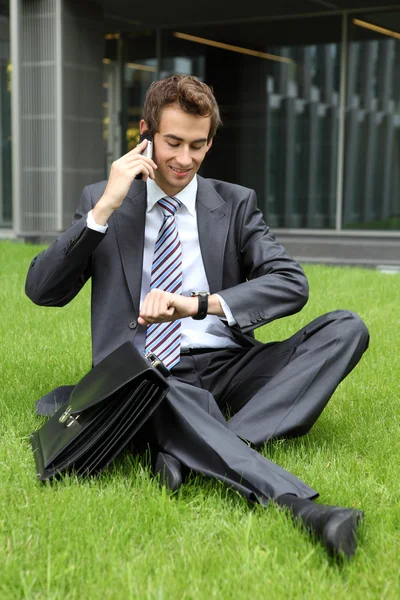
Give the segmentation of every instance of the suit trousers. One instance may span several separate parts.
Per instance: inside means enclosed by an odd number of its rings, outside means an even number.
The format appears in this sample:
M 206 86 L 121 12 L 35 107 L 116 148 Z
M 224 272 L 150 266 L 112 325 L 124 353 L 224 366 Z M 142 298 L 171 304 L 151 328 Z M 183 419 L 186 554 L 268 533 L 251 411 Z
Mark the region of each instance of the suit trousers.
M 180 363 L 171 371 L 170 390 L 166 399 L 153 415 L 150 426 L 160 449 L 174 456 L 187 468 L 222 481 L 242 494 L 248 499 L 264 503 L 283 494 L 291 493 L 303 498 L 316 498 L 317 492 L 291 474 L 261 455 L 254 447 L 274 438 L 299 436 L 307 433 L 318 417 L 337 386 L 355 366 L 368 346 L 369 334 L 364 322 L 355 314 L 348 311 L 334 311 L 318 318 L 286 340 L 269 344 L 258 343 L 250 349 L 240 348 L 204 351 L 182 354 Z

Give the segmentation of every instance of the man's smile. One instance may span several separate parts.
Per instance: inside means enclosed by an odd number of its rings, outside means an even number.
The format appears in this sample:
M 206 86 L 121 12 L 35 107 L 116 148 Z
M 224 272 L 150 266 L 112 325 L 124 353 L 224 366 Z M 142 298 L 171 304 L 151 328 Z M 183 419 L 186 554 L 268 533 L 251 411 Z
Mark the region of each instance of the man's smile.
M 187 174 L 191 171 L 191 167 L 190 169 L 181 169 L 174 167 L 170 166 L 170 168 L 175 174 L 179 176 L 183 176 Z

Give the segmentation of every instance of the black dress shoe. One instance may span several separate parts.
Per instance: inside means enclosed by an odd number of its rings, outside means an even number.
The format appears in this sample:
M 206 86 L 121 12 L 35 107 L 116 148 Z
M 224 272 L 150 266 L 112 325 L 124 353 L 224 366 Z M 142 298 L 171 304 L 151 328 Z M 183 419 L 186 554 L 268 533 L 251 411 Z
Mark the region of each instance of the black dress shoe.
M 292 515 L 295 521 L 299 522 L 311 534 L 322 541 L 330 556 L 340 560 L 343 558 L 349 559 L 354 555 L 357 545 L 356 535 L 357 529 L 364 516 L 363 511 L 336 506 L 324 505 L 319 505 L 308 499 L 300 498 L 291 494 L 285 494 L 276 499 L 277 504 L 288 509 Z
M 166 486 L 170 491 L 175 491 L 181 487 L 182 483 L 182 474 L 181 465 L 179 461 L 171 455 L 159 451 L 155 465 L 155 476 L 160 475 L 160 487 Z
M 312 503 L 312 505 L 302 509 L 297 516 L 307 529 L 317 537 L 322 540 L 330 556 L 337 559 L 344 558 L 348 560 L 354 555 L 357 545 L 356 533 L 359 525 L 362 521 L 364 516 L 363 511 L 335 506 L 320 505 L 316 505 Z

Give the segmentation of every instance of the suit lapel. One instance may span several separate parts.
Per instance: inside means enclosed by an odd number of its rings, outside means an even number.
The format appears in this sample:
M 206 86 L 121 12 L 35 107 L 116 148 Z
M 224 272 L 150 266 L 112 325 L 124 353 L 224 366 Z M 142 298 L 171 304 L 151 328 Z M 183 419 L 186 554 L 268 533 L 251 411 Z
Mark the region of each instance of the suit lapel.
M 136 312 L 139 313 L 143 260 L 144 242 L 145 224 L 147 201 L 146 185 L 143 181 L 135 180 L 132 185 L 122 205 L 114 214 L 114 219 L 117 241 L 124 273 Z
M 225 202 L 208 181 L 198 175 L 198 188 L 196 201 L 198 230 L 200 247 L 206 274 L 210 289 L 210 293 L 216 293 L 222 289 L 223 263 L 225 246 L 229 227 L 229 221 L 231 209 L 229 204 Z
M 114 219 L 117 241 L 124 273 L 136 312 L 139 313 L 143 260 L 145 225 L 147 201 L 146 186 L 144 182 L 135 180 L 132 185 L 122 205 L 114 214 Z M 208 181 L 198 175 L 198 188 L 196 200 L 199 243 L 205 270 L 211 293 L 216 293 L 222 289 L 223 262 L 225 246 L 229 227 L 230 205 L 225 202 Z

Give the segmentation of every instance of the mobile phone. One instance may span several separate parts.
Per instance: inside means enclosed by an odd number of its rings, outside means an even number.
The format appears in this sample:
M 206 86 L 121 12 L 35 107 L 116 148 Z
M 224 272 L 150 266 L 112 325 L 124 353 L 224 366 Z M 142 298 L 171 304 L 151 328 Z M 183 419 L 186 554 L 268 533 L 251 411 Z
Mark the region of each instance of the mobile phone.
M 149 140 L 146 146 L 146 147 L 142 153 L 142 155 L 151 159 L 152 159 L 153 155 L 153 136 L 147 131 L 146 131 L 141 134 L 140 135 L 140 143 L 145 139 Z M 142 173 L 139 173 L 136 177 L 136 179 L 142 179 Z

